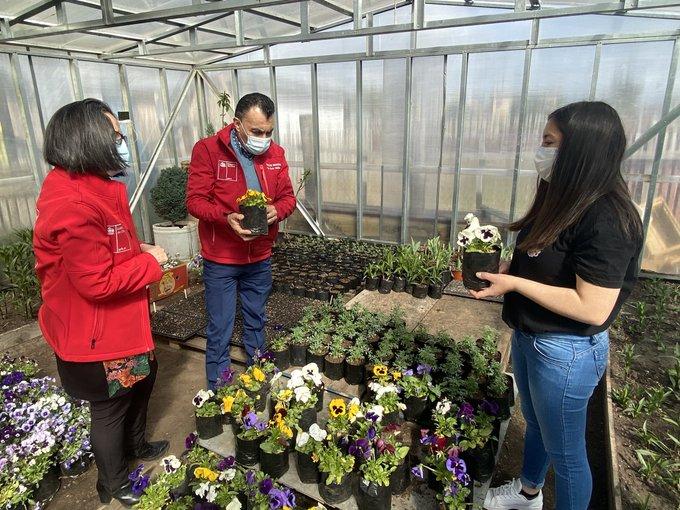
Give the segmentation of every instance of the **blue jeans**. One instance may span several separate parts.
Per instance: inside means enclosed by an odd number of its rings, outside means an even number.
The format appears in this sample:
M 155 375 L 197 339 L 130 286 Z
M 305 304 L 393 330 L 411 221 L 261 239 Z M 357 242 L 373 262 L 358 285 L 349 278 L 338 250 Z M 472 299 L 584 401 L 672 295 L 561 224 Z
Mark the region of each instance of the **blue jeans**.
M 266 317 L 265 306 L 272 287 L 271 258 L 262 261 L 241 265 L 232 265 L 216 263 L 204 259 L 203 279 L 205 284 L 205 299 L 208 318 L 206 356 L 206 373 L 209 389 L 214 390 L 218 375 L 231 366 L 230 343 L 235 323 L 237 292 L 240 298 L 243 321 L 243 342 L 246 350 L 249 366 L 257 349 L 263 352 L 265 344 L 264 330 Z
M 555 476 L 557 510 L 587 510 L 592 490 L 592 479 L 586 451 L 585 432 L 588 401 L 606 369 L 609 339 L 607 330 L 589 337 L 555 333 L 532 334 L 515 331 L 512 340 L 512 366 L 521 399 L 521 408 L 526 421 L 526 430 L 521 481 L 527 488 L 539 488 L 543 486 L 549 465 L 553 465 Z

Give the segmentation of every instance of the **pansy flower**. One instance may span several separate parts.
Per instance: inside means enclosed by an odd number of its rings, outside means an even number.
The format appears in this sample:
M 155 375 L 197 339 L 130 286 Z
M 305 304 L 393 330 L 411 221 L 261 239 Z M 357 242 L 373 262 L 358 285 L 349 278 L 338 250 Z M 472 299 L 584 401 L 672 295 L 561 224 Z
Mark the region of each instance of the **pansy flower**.
M 343 399 L 333 399 L 329 405 L 329 409 L 331 417 L 335 418 L 346 414 L 346 405 Z

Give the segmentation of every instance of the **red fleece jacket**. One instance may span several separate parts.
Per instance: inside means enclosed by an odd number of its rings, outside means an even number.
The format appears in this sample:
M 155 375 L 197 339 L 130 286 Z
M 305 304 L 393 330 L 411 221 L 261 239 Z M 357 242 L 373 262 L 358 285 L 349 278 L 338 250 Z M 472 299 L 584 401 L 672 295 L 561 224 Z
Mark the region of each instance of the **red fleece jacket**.
M 33 240 L 37 273 L 42 285 L 43 304 L 39 312 L 39 322 L 43 335 L 59 357 L 67 361 L 83 362 L 116 359 L 146 352 L 154 348 L 151 335 L 146 285 L 160 279 L 162 272 L 158 263 L 152 255 L 141 252 L 128 204 L 125 186 L 118 182 L 90 174 L 70 174 L 60 168 L 55 168 L 46 176 L 37 203 L 38 216 L 35 224 Z
M 245 264 L 267 259 L 271 254 L 271 248 L 278 232 L 278 223 L 270 225 L 268 234 L 247 242 L 241 239 L 227 223 L 226 216 L 239 210 L 237 198 L 245 194 L 247 190 L 245 175 L 230 144 L 230 133 L 233 128 L 231 124 L 215 135 L 197 142 L 193 148 L 187 190 L 187 205 L 189 212 L 199 220 L 199 232 L 203 257 L 214 262 L 226 264 Z M 265 153 L 254 158 L 253 163 L 264 193 L 270 198 L 277 211 L 278 221 L 284 220 L 294 211 L 296 203 L 283 148 L 273 142 Z

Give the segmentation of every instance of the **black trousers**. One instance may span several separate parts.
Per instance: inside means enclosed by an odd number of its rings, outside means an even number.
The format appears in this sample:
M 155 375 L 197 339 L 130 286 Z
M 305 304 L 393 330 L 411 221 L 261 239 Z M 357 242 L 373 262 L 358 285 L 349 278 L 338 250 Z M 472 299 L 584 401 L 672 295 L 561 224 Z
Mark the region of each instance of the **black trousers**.
M 151 373 L 142 380 L 134 384 L 128 393 L 102 401 L 91 401 L 91 427 L 90 432 L 92 448 L 98 469 L 98 483 L 112 493 L 127 483 L 129 471 L 126 453 L 130 454 L 143 444 L 145 437 L 148 404 L 157 374 L 158 366 L 155 356 L 150 362 Z

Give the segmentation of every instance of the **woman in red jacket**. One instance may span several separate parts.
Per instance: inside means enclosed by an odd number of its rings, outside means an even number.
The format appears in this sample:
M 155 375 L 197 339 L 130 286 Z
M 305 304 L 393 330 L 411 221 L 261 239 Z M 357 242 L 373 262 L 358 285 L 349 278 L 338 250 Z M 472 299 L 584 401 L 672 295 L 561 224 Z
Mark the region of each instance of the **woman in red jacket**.
M 142 243 L 137 239 L 124 185 L 109 178 L 124 171 L 129 161 L 126 139 L 111 109 L 98 99 L 86 99 L 59 108 L 47 125 L 44 144 L 44 157 L 53 167 L 44 181 L 37 203 L 37 216 L 33 240 L 37 273 L 41 283 L 43 304 L 39 312 L 39 322 L 43 335 L 55 352 L 60 380 L 68 395 L 91 402 L 91 442 L 98 469 L 97 491 L 103 504 L 115 498 L 127 507 L 139 501 L 128 477 L 128 457 L 149 460 L 160 457 L 168 448 L 168 441 L 146 442 L 145 435 L 147 406 L 156 376 L 157 366 L 151 334 L 146 286 L 162 277 L 161 265 L 168 260 L 163 248 Z

